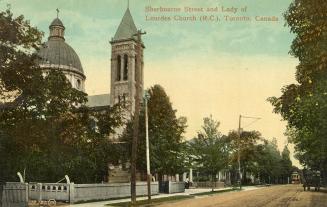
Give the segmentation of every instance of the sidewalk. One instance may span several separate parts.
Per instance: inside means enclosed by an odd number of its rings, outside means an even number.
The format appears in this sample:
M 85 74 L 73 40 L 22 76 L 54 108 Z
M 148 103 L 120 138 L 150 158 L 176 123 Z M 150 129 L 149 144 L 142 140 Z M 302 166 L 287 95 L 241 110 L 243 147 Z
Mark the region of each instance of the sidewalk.
M 125 198 L 127 199 L 121 199 L 105 201 L 96 202 L 79 204 L 73 204 L 67 206 L 74 207 L 103 207 L 107 204 L 111 204 L 125 202 L 129 202 L 130 200 L 130 198 Z M 185 189 L 185 191 L 184 193 L 166 194 L 160 194 L 152 196 L 152 199 L 167 197 L 185 195 L 190 195 L 200 193 L 211 192 L 211 189 L 199 189 L 193 188 L 195 189 Z M 258 189 L 260 187 L 250 186 L 242 187 L 242 189 L 246 191 Z M 215 189 L 215 191 L 219 191 L 231 189 L 230 187 L 228 188 Z M 137 200 L 146 200 L 147 198 L 147 196 L 143 196 L 145 197 L 138 197 Z

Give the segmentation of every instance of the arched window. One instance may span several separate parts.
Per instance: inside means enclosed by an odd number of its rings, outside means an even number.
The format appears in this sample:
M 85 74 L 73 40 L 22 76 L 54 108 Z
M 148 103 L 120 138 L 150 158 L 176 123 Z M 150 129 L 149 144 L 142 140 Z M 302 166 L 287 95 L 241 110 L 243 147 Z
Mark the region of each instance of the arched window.
M 125 53 L 124 58 L 124 69 L 123 78 L 124 80 L 128 80 L 128 57 Z
M 81 89 L 81 82 L 78 78 L 77 83 L 77 89 Z
M 121 79 L 121 57 L 119 54 L 117 57 L 117 68 L 116 81 L 120 81 Z

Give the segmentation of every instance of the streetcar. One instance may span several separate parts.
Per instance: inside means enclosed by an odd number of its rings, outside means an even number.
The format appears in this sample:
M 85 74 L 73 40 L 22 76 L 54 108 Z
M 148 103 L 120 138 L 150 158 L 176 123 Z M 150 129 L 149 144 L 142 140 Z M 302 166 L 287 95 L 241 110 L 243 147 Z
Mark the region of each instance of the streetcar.
M 291 176 L 291 180 L 292 184 L 300 184 L 301 183 L 300 178 L 300 174 L 298 172 L 294 171 Z

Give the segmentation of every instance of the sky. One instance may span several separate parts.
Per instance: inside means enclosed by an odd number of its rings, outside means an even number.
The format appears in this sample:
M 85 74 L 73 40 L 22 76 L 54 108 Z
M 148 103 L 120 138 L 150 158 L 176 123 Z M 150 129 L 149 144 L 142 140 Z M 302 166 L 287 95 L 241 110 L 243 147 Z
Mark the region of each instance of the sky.
M 241 123 L 243 130 L 259 130 L 264 138 L 271 140 L 274 136 L 278 141 L 280 151 L 288 141 L 284 134 L 286 122 L 282 121 L 280 115 L 272 113 L 273 108 L 267 101 L 268 97 L 281 95 L 281 87 L 295 82 L 294 75 L 298 60 L 288 54 L 292 40 L 294 36 L 285 25 L 283 15 L 292 0 L 135 0 L 130 0 L 129 6 L 137 28 L 147 32 L 143 39 L 145 46 L 144 61 L 145 89 L 157 83 L 163 86 L 179 116 L 185 116 L 188 120 L 188 127 L 185 135 L 187 139 L 193 138 L 201 128 L 204 117 L 212 115 L 214 119 L 220 121 L 220 131 L 225 134 L 238 128 L 239 115 L 262 118 L 254 123 L 252 119 L 242 119 Z M 127 7 L 127 0 L 4 0 L 0 0 L 0 10 L 5 9 L 9 3 L 14 15 L 23 14 L 30 23 L 45 33 L 44 40 L 49 36 L 48 26 L 56 16 L 56 7 L 60 10 L 59 17 L 66 28 L 65 33 L 66 42 L 74 48 L 81 60 L 86 77 L 86 92 L 91 95 L 110 93 L 110 67 L 111 47 L 109 42 L 114 35 L 124 13 Z M 218 8 L 219 12 L 203 12 L 189 13 L 183 11 L 179 13 L 155 12 L 144 12 L 147 6 L 170 8 Z M 146 17 L 174 16 L 176 15 L 188 17 L 195 15 L 198 21 L 147 21 Z M 245 16 L 250 17 L 252 21 L 225 21 L 226 15 L 231 16 Z M 219 22 L 207 22 L 199 21 L 200 16 L 213 16 L 220 18 Z M 279 21 L 255 21 L 256 16 L 272 16 L 277 17 Z M 239 9 L 236 13 L 222 12 L 222 7 L 227 8 L 234 7 Z M 292 157 L 293 164 L 299 166 L 298 162 Z M 293 145 L 288 145 L 293 155 Z M 240 8 L 247 8 L 243 13 Z

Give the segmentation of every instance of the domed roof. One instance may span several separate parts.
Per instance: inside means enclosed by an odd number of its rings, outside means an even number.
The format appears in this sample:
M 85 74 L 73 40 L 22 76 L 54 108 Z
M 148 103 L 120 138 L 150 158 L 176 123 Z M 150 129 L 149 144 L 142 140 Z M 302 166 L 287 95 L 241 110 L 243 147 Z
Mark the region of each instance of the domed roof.
M 67 44 L 64 40 L 58 38 L 58 39 L 51 38 L 48 42 L 45 43 L 44 47 L 41 48 L 38 54 L 41 59 L 39 63 L 41 65 L 49 65 L 49 67 L 58 68 L 65 68 L 70 70 L 74 70 L 84 75 L 84 73 L 80 60 L 78 56 L 72 47 Z
M 64 27 L 63 23 L 62 22 L 59 18 L 55 18 L 50 25 L 50 27 L 53 26 L 60 26 Z
M 39 63 L 41 68 L 58 68 L 71 71 L 76 72 L 83 76 L 85 78 L 84 72 L 79 58 L 74 49 L 65 42 L 64 33 L 65 28 L 62 22 L 59 18 L 55 18 L 49 26 L 50 30 L 50 34 L 48 40 L 38 53 L 40 58 Z

